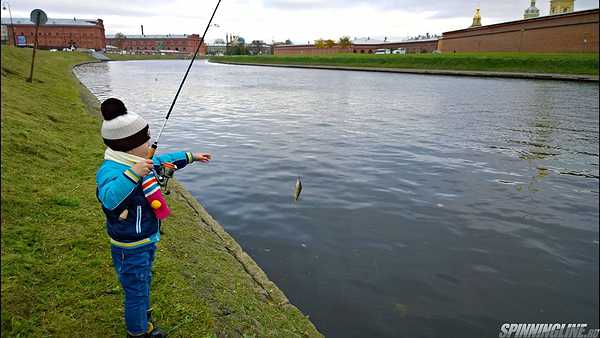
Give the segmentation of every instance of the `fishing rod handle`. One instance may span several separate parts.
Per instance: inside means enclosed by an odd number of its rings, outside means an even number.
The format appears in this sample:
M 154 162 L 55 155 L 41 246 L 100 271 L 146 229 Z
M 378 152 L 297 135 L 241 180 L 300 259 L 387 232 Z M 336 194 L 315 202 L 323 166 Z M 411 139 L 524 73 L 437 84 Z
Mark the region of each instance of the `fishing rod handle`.
M 156 142 L 151 145 L 147 152 L 146 159 L 151 159 L 153 158 L 157 148 L 157 144 Z

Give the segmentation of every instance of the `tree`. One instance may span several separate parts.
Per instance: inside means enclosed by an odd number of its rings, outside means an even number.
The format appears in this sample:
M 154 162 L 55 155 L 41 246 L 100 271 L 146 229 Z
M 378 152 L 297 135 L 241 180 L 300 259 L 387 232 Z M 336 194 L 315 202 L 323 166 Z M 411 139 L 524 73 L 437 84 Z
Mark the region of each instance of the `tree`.
M 114 41 L 114 45 L 120 49 L 123 49 L 124 40 L 126 39 L 126 36 L 122 33 L 119 32 L 115 34 Z
M 288 40 L 285 40 L 285 45 L 293 45 L 293 43 L 290 39 L 286 39 Z
M 333 48 L 335 45 L 335 41 L 331 39 L 327 39 L 326 41 L 325 39 L 324 45 L 325 43 L 325 47 L 329 48 Z
M 230 46 L 227 51 L 227 55 L 247 55 L 248 53 L 248 49 L 243 45 L 233 45 L 235 46 Z
M 318 48 L 325 48 L 325 40 L 321 39 L 317 39 L 319 40 L 315 40 L 315 47 Z
M 350 48 L 352 44 L 349 36 L 344 36 L 339 38 L 338 44 L 340 48 Z

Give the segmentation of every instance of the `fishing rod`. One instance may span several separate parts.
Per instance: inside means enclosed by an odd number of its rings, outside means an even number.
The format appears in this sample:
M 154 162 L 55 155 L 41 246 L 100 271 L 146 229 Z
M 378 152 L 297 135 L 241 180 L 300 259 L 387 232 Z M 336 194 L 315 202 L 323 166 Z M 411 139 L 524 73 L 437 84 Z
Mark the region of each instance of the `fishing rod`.
M 207 25 L 202 36 L 189 65 L 181 82 L 174 98 L 166 116 L 162 126 L 154 142 L 148 150 L 146 158 L 148 159 L 152 159 L 155 153 L 158 146 L 158 142 L 165 128 L 176 102 L 179 95 L 188 75 L 196 57 L 204 41 L 205 36 L 209 28 L 219 6 L 222 0 L 218 0 L 217 5 L 216 5 Z

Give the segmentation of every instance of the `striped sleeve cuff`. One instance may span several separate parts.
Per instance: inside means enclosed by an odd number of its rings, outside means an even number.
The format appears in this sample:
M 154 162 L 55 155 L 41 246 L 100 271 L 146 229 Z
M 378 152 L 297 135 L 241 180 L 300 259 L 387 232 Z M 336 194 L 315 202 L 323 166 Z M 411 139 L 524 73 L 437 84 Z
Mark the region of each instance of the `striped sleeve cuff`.
M 189 164 L 193 162 L 193 154 L 190 152 L 186 152 L 186 154 L 185 152 L 188 163 Z
M 125 178 L 126 177 L 134 183 L 136 184 L 140 181 L 141 177 L 133 171 L 130 169 L 128 169 L 124 171 Z

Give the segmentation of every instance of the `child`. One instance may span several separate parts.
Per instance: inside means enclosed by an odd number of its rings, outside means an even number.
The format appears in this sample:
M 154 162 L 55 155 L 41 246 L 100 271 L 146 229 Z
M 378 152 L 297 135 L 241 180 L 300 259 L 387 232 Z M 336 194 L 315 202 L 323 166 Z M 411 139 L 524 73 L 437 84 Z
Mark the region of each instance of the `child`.
M 110 238 L 113 263 L 120 282 L 125 293 L 125 320 L 128 333 L 127 337 L 167 337 L 149 318 L 151 271 L 156 247 L 155 243 L 160 240 L 160 221 L 156 216 L 144 193 L 141 182 L 153 175 L 152 169 L 159 167 L 161 163 L 171 162 L 179 169 L 194 161 L 207 162 L 212 158 L 210 154 L 184 152 L 178 152 L 156 156 L 151 160 L 145 158 L 149 145 L 149 126 L 142 117 L 127 110 L 122 101 L 110 97 L 101 104 L 101 111 L 104 118 L 101 131 L 104 142 L 108 147 L 105 152 L 105 158 L 96 175 L 97 195 L 106 216 L 107 231 Z

